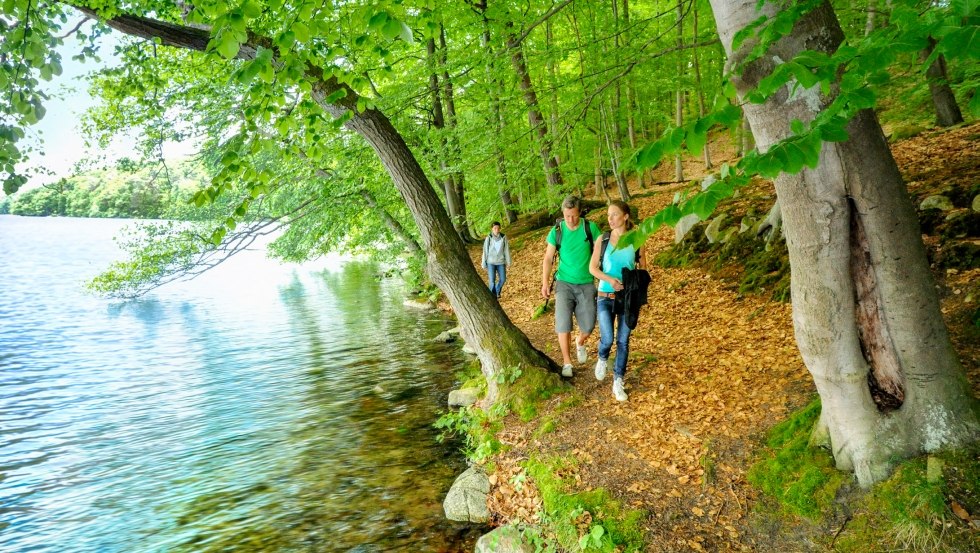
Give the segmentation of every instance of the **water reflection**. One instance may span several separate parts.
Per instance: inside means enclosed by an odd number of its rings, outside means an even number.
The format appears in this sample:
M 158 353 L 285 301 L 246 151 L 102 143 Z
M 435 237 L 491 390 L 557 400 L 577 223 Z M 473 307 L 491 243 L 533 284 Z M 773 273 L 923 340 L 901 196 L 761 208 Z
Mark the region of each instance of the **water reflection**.
M 100 222 L 88 227 L 85 221 L 16 221 L 0 216 L 0 249 L 17 262 L 0 265 L 0 278 L 11 284 L 0 302 L 0 544 L 3 551 L 459 551 L 472 549 L 472 530 L 444 521 L 440 503 L 454 476 L 465 467 L 454 449 L 437 444 L 432 425 L 453 383 L 452 370 L 462 359 L 455 347 L 426 341 L 449 324 L 439 315 L 404 311 L 398 283 L 377 280 L 372 265 L 355 263 L 339 269 L 314 271 L 279 268 L 259 258 L 222 266 L 222 272 L 183 286 L 166 287 L 144 300 L 111 304 L 83 295 L 74 276 L 104 265 L 113 252 L 99 248 L 112 229 Z M 35 294 L 38 289 L 57 290 L 57 297 Z

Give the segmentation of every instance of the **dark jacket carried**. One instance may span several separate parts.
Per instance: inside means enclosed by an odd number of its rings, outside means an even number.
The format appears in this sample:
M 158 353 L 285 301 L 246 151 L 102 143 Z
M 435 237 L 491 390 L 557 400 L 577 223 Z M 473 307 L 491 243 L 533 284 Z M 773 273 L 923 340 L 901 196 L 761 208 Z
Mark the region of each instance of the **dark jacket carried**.
M 615 294 L 614 313 L 626 313 L 625 322 L 629 329 L 634 329 L 637 325 L 641 306 L 648 302 L 648 289 L 651 279 L 649 272 L 642 269 L 631 269 L 623 268 L 622 275 L 623 290 Z

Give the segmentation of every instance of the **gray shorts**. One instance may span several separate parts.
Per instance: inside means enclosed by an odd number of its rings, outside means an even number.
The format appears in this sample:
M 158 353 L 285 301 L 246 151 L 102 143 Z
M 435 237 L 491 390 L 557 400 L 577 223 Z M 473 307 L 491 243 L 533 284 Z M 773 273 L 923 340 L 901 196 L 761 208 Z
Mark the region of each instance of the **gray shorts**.
M 555 328 L 557 333 L 568 333 L 572 331 L 572 315 L 573 311 L 581 333 L 589 334 L 593 331 L 596 321 L 596 289 L 593 283 L 577 285 L 558 280 L 555 289 Z

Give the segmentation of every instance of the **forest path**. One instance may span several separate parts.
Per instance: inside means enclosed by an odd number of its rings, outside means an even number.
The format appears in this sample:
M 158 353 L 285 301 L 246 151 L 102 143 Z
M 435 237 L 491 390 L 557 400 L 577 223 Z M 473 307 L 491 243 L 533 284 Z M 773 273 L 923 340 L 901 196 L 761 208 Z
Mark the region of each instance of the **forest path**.
M 698 268 L 664 268 L 647 263 L 652 279 L 649 304 L 643 308 L 637 328 L 633 331 L 625 384 L 630 400 L 622 404 L 613 399 L 611 371 L 601 383 L 592 376 L 598 340 L 598 327 L 588 341 L 589 361 L 577 367 L 571 382 L 582 401 L 525 424 L 512 415 L 499 438 L 510 448 L 496 459 L 497 472 L 490 502 L 499 522 L 534 521 L 541 502 L 533 486 L 520 484 L 521 463 L 531 456 L 572 455 L 581 462 L 562 476 L 574 479 L 579 490 L 605 488 L 628 507 L 646 510 L 647 551 L 820 550 L 816 543 L 783 527 L 776 541 L 751 513 L 758 492 L 745 481 L 748 468 L 768 428 L 815 397 L 815 387 L 798 353 L 793 334 L 791 306 L 756 295 L 739 295 L 736 280 L 712 276 Z M 512 320 L 528 335 L 533 344 L 561 364 L 551 311 L 533 321 L 530 316 L 544 300 L 540 297 L 541 265 L 547 227 L 510 236 L 513 260 L 500 302 Z M 923 150 L 933 159 L 950 159 L 939 151 L 971 152 L 980 125 L 972 125 Z M 641 218 L 649 216 L 671 201 L 677 186 L 632 189 L 634 193 L 654 192 L 629 202 Z M 957 340 L 957 328 L 947 320 L 975 390 L 980 386 L 977 345 Z M 648 260 L 671 246 L 675 231 L 666 227 L 650 238 L 644 249 Z M 980 269 L 949 273 L 950 282 L 939 284 L 953 287 L 974 284 Z M 771 182 L 753 186 L 752 194 L 763 210 L 774 198 Z M 949 302 L 964 300 L 958 291 L 943 297 L 944 314 L 959 310 Z M 536 436 L 536 430 L 550 417 L 555 415 L 555 431 Z M 605 211 L 587 216 L 606 231 Z M 921 149 L 924 139 L 899 143 L 911 152 Z M 895 152 L 904 168 L 920 158 L 908 159 Z M 569 398 L 565 395 L 551 399 L 551 409 Z M 937 173 L 932 181 L 937 187 L 943 184 L 943 176 Z M 908 177 L 911 189 L 925 182 Z M 832 536 L 837 527 L 817 529 Z M 481 249 L 470 249 L 478 264 Z M 589 522 L 587 514 L 580 522 L 585 529 Z

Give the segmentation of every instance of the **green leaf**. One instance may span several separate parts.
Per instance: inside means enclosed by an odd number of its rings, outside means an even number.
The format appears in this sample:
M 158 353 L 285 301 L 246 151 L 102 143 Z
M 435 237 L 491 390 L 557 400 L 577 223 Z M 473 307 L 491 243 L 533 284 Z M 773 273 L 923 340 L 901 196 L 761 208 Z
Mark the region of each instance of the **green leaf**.
M 720 199 L 718 195 L 710 191 L 704 191 L 694 196 L 685 206 L 685 210 L 698 215 L 701 220 L 707 220 L 709 216 L 713 213 L 718 204 Z
M 685 138 L 688 151 L 694 156 L 700 155 L 706 142 L 706 132 L 697 132 L 697 125 L 692 125 L 686 130 Z
M 332 104 L 346 97 L 348 93 L 346 88 L 341 88 L 336 90 L 330 94 L 324 99 L 325 103 Z
M 400 22 L 401 30 L 399 36 L 403 41 L 410 44 L 414 44 L 413 34 L 411 29 L 405 22 Z
M 965 58 L 980 59 L 980 26 L 974 25 L 969 25 L 965 27 L 947 34 L 937 45 L 936 50 L 943 53 L 949 58 Z
M 242 7 L 242 12 L 247 18 L 252 19 L 259 17 L 262 13 L 262 6 L 255 0 L 247 0 Z
M 368 23 L 368 30 L 375 32 L 381 32 L 384 26 L 387 22 L 389 18 L 388 14 L 383 11 L 375 14 L 371 17 Z
M 300 22 L 296 22 L 292 25 L 291 29 L 293 32 L 296 40 L 302 43 L 306 42 L 310 39 L 309 28 L 304 23 Z
M 401 22 L 390 17 L 385 23 L 382 29 L 382 34 L 385 39 L 392 40 L 400 35 L 402 31 L 401 26 Z
M 803 122 L 797 119 L 793 119 L 791 122 L 790 127 L 793 133 L 797 135 L 802 135 L 805 131 L 805 126 Z
M 661 141 L 656 141 L 642 148 L 637 155 L 637 168 L 641 170 L 651 168 L 657 166 L 663 157 L 663 145 Z
M 225 59 L 232 59 L 236 57 L 240 48 L 240 44 L 231 32 L 224 32 L 221 37 L 217 49 L 218 53 Z
M 968 105 L 970 112 L 976 117 L 980 117 L 980 94 L 975 93 L 972 98 Z

